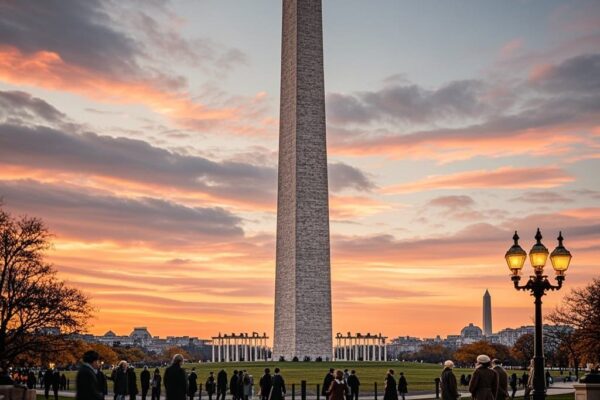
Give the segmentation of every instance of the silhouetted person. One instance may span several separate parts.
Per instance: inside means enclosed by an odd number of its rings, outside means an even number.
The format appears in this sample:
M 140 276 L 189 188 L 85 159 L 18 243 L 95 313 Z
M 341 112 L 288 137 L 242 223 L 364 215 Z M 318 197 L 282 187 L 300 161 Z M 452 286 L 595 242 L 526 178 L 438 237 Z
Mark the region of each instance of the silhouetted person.
M 407 381 L 402 371 L 400 374 L 398 382 L 398 392 L 399 394 L 402 398 L 402 400 L 405 400 L 405 397 L 408 391 L 407 382 Z
M 389 369 L 386 376 L 385 380 L 384 391 L 384 396 L 383 400 L 398 400 L 398 396 L 396 388 L 396 381 L 394 377 L 394 371 L 391 369 Z
M 97 377 L 99 386 L 101 390 L 103 397 L 102 395 L 103 400 L 108 393 L 108 380 L 106 376 L 100 367 L 97 371 Z
M 259 381 L 261 400 L 268 400 L 272 385 L 272 377 L 270 373 L 270 369 L 265 367 L 263 376 L 261 377 Z
M 486 355 L 481 355 L 477 357 L 477 366 L 472 376 L 469 386 L 469 392 L 472 394 L 473 400 L 495 400 L 498 390 L 498 375 L 495 371 L 491 369 L 491 359 Z
M 196 392 L 198 391 L 197 379 L 197 375 L 195 371 L 195 368 L 192 368 L 191 372 L 188 377 L 188 395 L 190 399 L 191 400 L 193 400 Z
M 516 394 L 517 390 L 518 379 L 516 373 L 513 373 L 510 378 L 509 383 L 510 386 L 512 391 L 511 395 L 511 399 L 514 399 Z
M 269 397 L 269 400 L 283 400 L 286 392 L 285 383 L 284 379 L 280 373 L 280 369 L 275 367 L 274 374 L 272 380 L 272 386 Z
M 235 369 L 229 383 L 229 387 L 230 393 L 232 396 L 232 400 L 238 400 L 238 371 L 236 370 Z
M 137 379 L 134 368 L 133 366 L 130 366 L 127 371 L 128 395 L 129 393 L 130 400 L 136 400 L 136 396 L 138 393 Z
M 52 388 L 55 400 L 58 400 L 58 394 L 60 386 L 60 382 L 61 378 L 60 373 L 57 369 L 55 369 L 52 375 Z
M 460 385 L 465 386 L 468 384 L 466 378 L 465 374 L 462 374 L 460 378 Z
M 65 374 L 63 373 L 60 377 L 60 390 L 67 390 L 67 379 Z
M 444 364 L 444 368 L 441 375 L 440 380 L 440 387 L 442 398 L 442 400 L 457 400 L 460 396 L 457 385 L 457 381 L 455 376 L 453 372 L 454 364 L 451 360 L 447 360 Z M 461 379 L 464 379 L 464 375 L 462 375 Z
M 154 371 L 151 383 L 151 399 L 154 400 L 160 400 L 161 389 L 161 385 L 162 379 L 160 373 L 160 371 L 157 367 Z
M 129 387 L 128 382 L 128 378 L 127 369 L 128 365 L 126 361 L 123 360 L 119 362 L 117 367 L 113 371 L 112 377 L 113 383 L 113 389 L 115 396 L 115 400 L 126 400 L 126 395 L 127 397 Z
M 97 372 L 100 366 L 99 355 L 96 351 L 88 351 L 83 356 L 82 360 L 83 362 L 77 373 L 76 380 L 76 400 L 103 400 L 104 396 L 99 382 L 97 376 Z
M 150 379 L 151 381 L 150 372 L 147 366 L 145 366 L 140 374 L 141 393 L 142 399 L 142 400 L 146 400 L 147 395 L 150 387 Z
M 334 371 L 336 371 L 332 368 L 330 368 L 328 373 L 325 375 L 321 392 L 322 395 L 325 396 L 326 400 L 329 400 L 329 396 L 327 393 L 330 387 L 332 382 L 335 378 L 334 375 Z
M 508 388 L 508 375 L 504 368 L 503 368 L 501 363 L 497 358 L 492 361 L 492 369 L 497 373 L 498 377 L 498 389 L 497 393 L 495 397 L 496 400 L 505 400 L 509 397 Z
M 215 394 L 216 390 L 216 383 L 214 375 L 215 374 L 211 371 L 205 383 L 205 386 L 206 390 L 209 400 L 212 400 L 212 396 Z
M 227 385 L 228 381 L 227 374 L 225 370 L 221 369 L 217 375 L 217 396 L 216 400 L 225 400 L 227 389 Z
M 244 398 L 244 385 L 243 378 L 245 371 L 241 370 L 239 372 L 238 370 L 237 388 L 236 395 L 238 400 L 243 400 Z
M 54 377 L 53 372 L 51 368 L 48 368 L 45 373 L 44 376 L 44 395 L 46 400 L 49 400 L 49 394 L 50 390 L 52 387 L 53 375 Z
M 347 381 L 350 391 L 350 398 L 353 400 L 358 400 L 359 394 L 359 390 L 360 382 L 355 370 L 352 370 L 349 375 L 347 379 Z
M 187 386 L 186 374 L 182 367 L 183 357 L 181 354 L 177 354 L 173 357 L 172 364 L 165 370 L 164 379 L 164 383 L 166 394 L 166 400 L 186 400 Z
M 243 386 L 243 398 L 244 400 L 248 400 L 252 397 L 253 391 L 253 384 L 254 384 L 252 376 L 246 372 L 245 371 L 242 378 Z
M 35 373 L 31 370 L 28 372 L 27 379 L 27 388 L 30 389 L 34 389 L 36 385 L 36 377 Z

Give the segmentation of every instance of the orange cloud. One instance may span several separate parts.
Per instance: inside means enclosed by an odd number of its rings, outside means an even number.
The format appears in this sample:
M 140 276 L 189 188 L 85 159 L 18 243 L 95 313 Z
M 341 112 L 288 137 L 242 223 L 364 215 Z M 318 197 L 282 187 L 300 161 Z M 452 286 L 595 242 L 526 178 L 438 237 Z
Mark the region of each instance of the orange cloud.
M 544 167 L 524 168 L 504 167 L 494 170 L 482 170 L 462 172 L 450 175 L 436 176 L 431 176 L 419 181 L 386 187 L 381 190 L 385 194 L 397 194 L 430 190 L 480 188 L 503 189 L 540 188 L 553 188 L 574 181 L 573 177 L 557 167 L 548 166 Z
M 27 54 L 14 47 L 8 46 L 0 46 L 0 79 L 12 84 L 37 86 L 41 88 L 73 92 L 96 100 L 109 102 L 143 104 L 156 112 L 169 116 L 185 126 L 195 126 L 205 123 L 210 123 L 239 118 L 236 109 L 219 109 L 211 108 L 193 101 L 188 93 L 169 93 L 158 89 L 149 82 L 132 80 L 122 81 L 101 76 L 81 67 L 67 64 L 56 52 L 43 51 Z
M 391 209 L 391 205 L 385 203 L 374 199 L 362 196 L 342 196 L 330 195 L 329 199 L 330 203 L 330 215 L 331 219 L 348 219 L 367 216 L 379 213 Z

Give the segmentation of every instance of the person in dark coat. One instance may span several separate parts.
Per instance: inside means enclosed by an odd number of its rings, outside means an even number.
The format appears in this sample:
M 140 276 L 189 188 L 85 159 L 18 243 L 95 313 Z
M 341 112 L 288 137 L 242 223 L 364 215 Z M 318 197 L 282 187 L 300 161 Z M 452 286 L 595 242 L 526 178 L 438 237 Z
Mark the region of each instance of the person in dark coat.
M 272 385 L 272 377 L 270 373 L 270 369 L 269 368 L 265 368 L 264 370 L 264 374 L 260 379 L 259 383 L 260 389 L 261 400 L 268 400 Z
M 160 374 L 160 370 L 157 368 L 155 368 L 151 383 L 151 399 L 154 400 L 160 400 L 161 388 L 161 383 L 162 379 Z
M 36 386 L 36 381 L 37 381 L 35 373 L 33 371 L 29 371 L 29 372 L 27 376 L 27 388 L 30 389 L 34 389 Z
M 398 392 L 399 394 L 402 398 L 402 400 L 405 400 L 405 397 L 408 391 L 407 382 L 407 381 L 403 373 L 404 372 L 400 372 L 400 376 L 398 382 Z
M 509 383 L 512 392 L 511 395 L 511 399 L 515 400 L 514 399 L 517 391 L 518 383 L 518 379 L 516 373 L 513 373 L 510 378 Z
M 335 371 L 334 379 L 331 383 L 326 393 L 331 400 L 345 400 L 348 392 L 348 387 L 346 383 L 343 379 L 345 374 L 340 370 Z
M 498 391 L 496 396 L 496 400 L 505 400 L 509 397 L 508 388 L 508 375 L 504 368 L 503 368 L 501 363 L 497 358 L 492 361 L 492 368 L 498 375 Z
M 52 389 L 54 396 L 55 400 L 58 400 L 58 394 L 60 386 L 61 377 L 59 372 L 58 369 L 55 369 L 52 376 Z
M 451 360 L 447 360 L 444 364 L 444 368 L 441 375 L 440 380 L 440 385 L 442 400 L 457 400 L 460 396 L 457 385 L 457 381 L 455 376 L 452 370 L 454 368 L 454 364 Z
M 227 389 L 227 385 L 228 381 L 227 374 L 225 370 L 221 369 L 217 375 L 217 396 L 216 400 L 225 400 Z
M 191 372 L 188 377 L 188 395 L 190 399 L 191 400 L 193 400 L 195 395 L 198 390 L 197 379 L 197 375 L 195 371 L 195 368 L 192 368 Z
M 355 370 L 352 370 L 349 375 L 347 379 L 347 383 L 349 387 L 351 395 L 350 396 L 351 400 L 358 400 L 360 382 Z
M 243 400 L 244 398 L 244 385 L 243 378 L 245 371 L 246 370 L 239 370 L 238 372 L 237 385 L 237 391 L 236 395 L 238 400 Z
M 268 400 L 283 400 L 286 393 L 285 382 L 280 372 L 280 368 L 275 368 L 274 373 L 270 395 Z
M 229 387 L 230 393 L 232 396 L 232 400 L 238 400 L 238 371 L 236 370 L 235 369 L 229 383 Z
M 477 367 L 473 373 L 469 386 L 469 392 L 471 393 L 473 400 L 495 400 L 498 390 L 498 375 L 491 367 L 491 359 L 486 355 L 481 355 L 477 357 Z
M 325 396 L 326 400 L 329 400 L 329 395 L 327 395 L 327 393 L 331 385 L 331 384 L 335 378 L 334 375 L 334 371 L 336 371 L 332 368 L 330 368 L 328 373 L 325 375 L 321 392 L 322 395 Z
M 76 391 L 75 400 L 102 400 L 104 396 L 97 378 L 97 370 L 100 368 L 99 355 L 96 351 L 88 351 L 83 356 L 83 363 L 77 372 L 76 381 Z
M 182 367 L 183 361 L 183 357 L 181 354 L 177 354 L 173 357 L 172 364 L 165 370 L 164 377 L 164 384 L 166 391 L 166 400 L 186 400 L 187 386 L 187 381 L 185 372 Z
M 384 396 L 383 400 L 398 400 L 398 396 L 396 388 L 396 381 L 394 377 L 394 371 L 391 369 L 389 369 L 386 376 L 385 380 L 384 391 Z
M 216 380 L 215 382 L 214 372 L 211 371 L 205 383 L 205 386 L 206 390 L 209 400 L 212 400 L 212 396 L 215 394 L 216 390 Z
M 60 390 L 67 390 L 67 378 L 65 374 L 63 373 L 60 377 Z
M 115 395 L 115 400 L 126 400 L 126 395 L 127 397 L 129 387 L 128 382 L 128 377 L 127 370 L 128 366 L 127 361 L 123 360 L 118 363 L 118 365 L 113 372 L 111 377 L 113 381 L 113 391 Z
M 134 368 L 133 366 L 130 366 L 127 371 L 128 395 L 129 393 L 130 399 L 131 400 L 136 400 L 136 395 L 138 394 L 138 390 L 137 379 Z
M 105 375 L 101 369 L 100 367 L 97 371 L 97 377 L 99 386 L 102 393 L 102 399 L 106 398 L 105 397 L 108 393 L 108 384 L 106 375 Z
M 151 381 L 150 372 L 147 366 L 145 366 L 140 374 L 141 391 L 142 399 L 142 400 L 146 400 L 147 396 L 150 386 L 150 379 Z

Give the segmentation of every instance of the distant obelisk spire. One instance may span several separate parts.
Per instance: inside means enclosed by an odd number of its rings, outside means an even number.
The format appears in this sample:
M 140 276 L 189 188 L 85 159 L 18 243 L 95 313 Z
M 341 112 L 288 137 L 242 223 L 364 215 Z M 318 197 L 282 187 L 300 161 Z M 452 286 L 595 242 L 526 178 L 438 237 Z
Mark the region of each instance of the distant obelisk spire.
M 323 59 L 322 12 L 321 0 L 283 0 L 280 119 L 278 180 L 275 309 L 275 322 L 273 360 L 283 357 L 289 361 L 295 356 L 302 360 L 306 357 L 332 359 L 332 333 L 329 218 Z
M 491 296 L 487 288 L 483 297 L 483 332 L 485 336 L 491 336 L 493 331 L 492 330 L 492 319 L 491 300 Z

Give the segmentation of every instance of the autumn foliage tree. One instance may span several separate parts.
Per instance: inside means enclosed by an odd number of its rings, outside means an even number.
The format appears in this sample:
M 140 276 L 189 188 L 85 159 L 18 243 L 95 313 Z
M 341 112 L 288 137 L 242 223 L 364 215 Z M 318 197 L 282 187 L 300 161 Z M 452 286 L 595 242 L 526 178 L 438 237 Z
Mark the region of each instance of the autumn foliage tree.
M 474 364 L 478 355 L 485 354 L 492 358 L 497 358 L 504 362 L 511 361 L 510 351 L 506 346 L 499 344 L 493 344 L 483 340 L 465 345 L 460 348 L 455 352 L 454 357 L 459 363 L 466 365 Z
M 80 332 L 84 327 L 91 314 L 91 308 L 85 295 L 79 290 L 69 286 L 57 278 L 55 269 L 44 258 L 45 253 L 49 248 L 51 235 L 41 219 L 25 217 L 15 218 L 3 210 L 0 202 L 0 359 L 11 362 L 21 355 L 32 357 L 51 350 L 56 351 L 69 335 Z
M 530 362 L 534 355 L 534 334 L 524 334 L 517 339 L 511 350 L 512 356 L 520 365 L 524 366 L 528 366 Z

